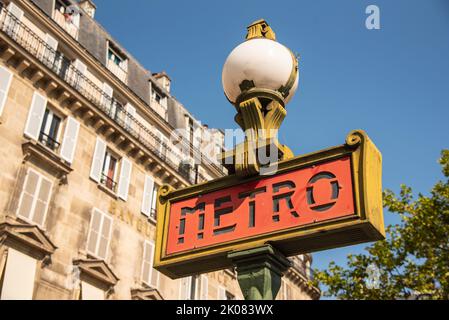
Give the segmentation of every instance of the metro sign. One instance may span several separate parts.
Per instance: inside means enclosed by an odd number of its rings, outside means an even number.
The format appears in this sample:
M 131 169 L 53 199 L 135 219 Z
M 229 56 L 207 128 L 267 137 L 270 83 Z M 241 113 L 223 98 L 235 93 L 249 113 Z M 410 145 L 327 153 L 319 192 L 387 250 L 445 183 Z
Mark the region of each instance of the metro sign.
M 354 131 L 348 137 L 344 145 L 277 163 L 276 175 L 258 176 L 242 180 L 235 176 L 229 176 L 180 190 L 172 190 L 167 186 L 161 188 L 158 198 L 158 217 L 155 267 L 172 278 L 176 278 L 226 268 L 232 265 L 226 254 L 232 251 L 252 248 L 269 242 L 287 256 L 369 241 L 384 239 L 381 193 L 381 155 L 363 131 Z

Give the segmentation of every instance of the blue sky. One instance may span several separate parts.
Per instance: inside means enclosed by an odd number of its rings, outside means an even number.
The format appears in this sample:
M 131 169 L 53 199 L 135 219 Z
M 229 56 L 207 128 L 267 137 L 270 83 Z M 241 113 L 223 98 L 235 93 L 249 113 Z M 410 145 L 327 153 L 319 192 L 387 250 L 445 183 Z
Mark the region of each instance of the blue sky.
M 222 91 L 221 69 L 229 52 L 244 39 L 247 24 L 264 17 L 276 32 L 277 40 L 300 54 L 300 84 L 297 93 L 287 107 L 288 115 L 280 129 L 280 139 L 298 155 L 343 143 L 346 135 L 353 129 L 364 129 L 383 153 L 383 187 L 398 191 L 401 182 L 411 186 L 415 192 L 427 193 L 435 182 L 442 177 L 437 161 L 441 149 L 449 147 L 449 0 L 359 1 L 268 1 L 260 0 L 232 1 L 94 0 L 97 6 L 96 19 L 135 57 L 148 69 L 154 72 L 165 70 L 172 79 L 172 93 L 200 120 L 212 127 L 235 128 L 234 109 L 227 101 Z M 360 252 L 367 245 L 357 245 L 314 254 L 314 267 L 325 268 L 332 259 L 343 264 L 347 254 Z M 380 8 L 381 30 L 366 30 L 365 25 L 365 8 L 372 3 Z M 386 223 L 394 223 L 399 220 L 392 214 L 384 211 Z

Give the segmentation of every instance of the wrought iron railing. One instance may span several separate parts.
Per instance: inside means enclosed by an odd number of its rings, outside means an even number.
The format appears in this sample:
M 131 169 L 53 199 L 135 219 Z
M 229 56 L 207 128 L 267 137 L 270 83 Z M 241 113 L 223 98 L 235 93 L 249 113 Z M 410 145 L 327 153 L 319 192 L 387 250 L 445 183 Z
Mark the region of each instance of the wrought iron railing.
M 41 38 L 5 8 L 1 8 L 0 17 L 0 30 L 43 64 L 55 74 L 76 90 L 105 114 L 112 119 L 122 128 L 141 143 L 154 154 L 184 177 L 189 183 L 194 183 L 191 175 L 183 170 L 179 170 L 179 163 L 172 162 L 171 158 L 181 160 L 177 154 L 172 149 L 132 115 L 125 110 L 124 106 L 115 99 L 107 94 L 100 88 L 76 68 L 72 61 L 66 57 L 60 52 L 52 48 Z M 201 159 L 209 165 L 208 160 L 203 157 Z M 221 170 L 219 166 L 211 164 Z M 162 146 L 164 152 L 160 152 Z
M 103 173 L 101 175 L 100 183 L 106 187 L 107 188 L 114 192 L 116 191 L 117 183 L 112 179 Z
M 58 141 L 51 136 L 43 132 L 40 132 L 39 139 L 40 142 L 47 147 L 54 151 L 55 151 L 59 148 L 60 144 Z

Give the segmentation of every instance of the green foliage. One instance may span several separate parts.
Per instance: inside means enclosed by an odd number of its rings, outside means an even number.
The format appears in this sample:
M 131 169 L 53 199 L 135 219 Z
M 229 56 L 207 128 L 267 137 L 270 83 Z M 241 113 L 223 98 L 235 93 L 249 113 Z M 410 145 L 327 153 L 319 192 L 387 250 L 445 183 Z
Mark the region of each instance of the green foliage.
M 326 271 L 315 270 L 315 285 L 324 284 L 328 289 L 322 294 L 340 299 L 406 299 L 426 296 L 435 299 L 449 299 L 449 150 L 442 150 L 440 162 L 445 179 L 436 183 L 432 189 L 429 196 L 419 194 L 417 198 L 413 197 L 411 188 L 402 184 L 399 196 L 388 190 L 383 193 L 384 207 L 389 211 L 399 215 L 402 223 L 387 227 L 387 239 L 379 241 L 366 248 L 367 253 L 348 256 L 347 267 L 343 268 L 331 262 Z M 367 285 L 368 274 L 367 269 L 369 265 L 375 265 L 379 271 L 379 277 L 378 286 Z

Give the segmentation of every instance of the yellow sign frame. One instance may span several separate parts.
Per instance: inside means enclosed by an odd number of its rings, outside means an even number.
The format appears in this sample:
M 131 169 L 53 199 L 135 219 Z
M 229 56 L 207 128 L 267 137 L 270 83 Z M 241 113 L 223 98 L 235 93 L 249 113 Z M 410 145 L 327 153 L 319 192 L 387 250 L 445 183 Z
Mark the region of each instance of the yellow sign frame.
M 364 242 L 381 240 L 385 238 L 382 204 L 382 155 L 363 130 L 353 130 L 346 138 L 345 144 L 278 162 L 276 165 L 278 174 L 347 156 L 351 157 L 355 207 L 355 215 L 317 223 L 236 240 L 169 255 L 166 254 L 166 249 L 171 203 L 184 199 L 255 180 L 261 179 L 261 175 L 242 179 L 235 175 L 226 176 L 204 183 L 177 190 L 165 185 L 159 189 L 157 197 L 157 233 L 155 251 L 154 267 L 161 272 L 173 279 L 206 272 L 210 272 L 230 267 L 233 263 L 226 257 L 229 252 L 253 248 L 269 243 L 278 249 L 286 256 L 307 253 Z

